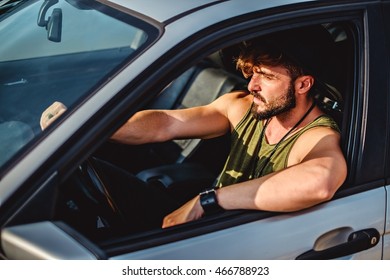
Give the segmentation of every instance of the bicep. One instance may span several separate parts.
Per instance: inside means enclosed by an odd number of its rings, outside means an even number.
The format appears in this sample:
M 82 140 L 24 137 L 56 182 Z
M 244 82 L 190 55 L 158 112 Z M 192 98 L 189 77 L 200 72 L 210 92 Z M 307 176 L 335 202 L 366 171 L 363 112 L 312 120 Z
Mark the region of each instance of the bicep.
M 223 135 L 231 130 L 243 116 L 248 109 L 251 102 L 250 95 L 242 91 L 238 91 L 236 92 L 228 93 L 221 96 L 208 105 L 184 109 L 170 111 L 166 111 L 166 113 L 169 117 L 169 130 L 172 137 L 176 139 L 189 138 L 202 138 L 204 139 L 211 138 Z
M 318 166 L 327 171 L 325 174 L 332 178 L 336 185 L 342 183 L 345 179 L 347 171 L 345 158 L 340 146 L 340 134 L 329 128 L 320 127 L 322 128 L 316 128 L 308 131 L 300 137 L 293 149 L 293 157 L 289 161 L 290 165 L 301 163 L 309 163 L 312 165 Z
M 168 128 L 173 139 L 193 138 L 210 138 L 222 135 L 229 131 L 230 126 L 229 121 L 226 115 L 219 107 L 212 103 L 208 105 L 184 109 L 180 109 L 166 112 L 169 119 L 169 124 Z

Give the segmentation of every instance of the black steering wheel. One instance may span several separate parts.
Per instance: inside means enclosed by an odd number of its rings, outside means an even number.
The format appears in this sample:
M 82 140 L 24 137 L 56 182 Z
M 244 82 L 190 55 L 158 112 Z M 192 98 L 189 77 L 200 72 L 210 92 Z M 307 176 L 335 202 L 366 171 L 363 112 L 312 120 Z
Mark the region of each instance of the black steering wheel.
M 91 157 L 79 165 L 75 172 L 64 182 L 59 194 L 59 203 L 57 209 L 57 218 L 64 221 L 91 239 L 94 240 L 104 239 L 105 237 L 131 231 L 131 217 L 127 216 L 116 203 L 114 193 L 111 188 L 111 182 L 110 178 L 111 174 L 106 171 L 111 168 L 106 168 L 105 163 L 93 157 Z M 129 188 L 135 182 L 129 182 Z M 132 178 L 131 174 L 127 175 Z
M 84 163 L 79 166 L 79 171 L 84 177 L 86 186 L 85 186 L 92 197 L 106 209 L 107 214 L 112 217 L 115 217 L 115 220 L 121 221 L 125 222 L 125 216 L 116 204 L 110 192 L 109 186 L 107 187 L 106 183 L 103 179 L 99 174 L 97 164 L 95 158 L 88 158 Z

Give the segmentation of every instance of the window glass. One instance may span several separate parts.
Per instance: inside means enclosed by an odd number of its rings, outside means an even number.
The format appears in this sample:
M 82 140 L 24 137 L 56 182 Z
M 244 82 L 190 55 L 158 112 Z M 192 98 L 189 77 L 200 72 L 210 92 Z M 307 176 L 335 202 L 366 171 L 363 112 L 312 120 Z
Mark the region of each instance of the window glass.
M 101 84 L 107 81 L 107 77 L 112 75 L 113 71 L 128 61 L 157 35 L 155 29 L 136 19 L 93 1 L 55 0 L 27 1 L 0 16 L 0 36 L 2 40 L 0 47 L 0 120 L 0 168 L 15 154 L 41 133 L 40 118 L 43 111 L 56 101 L 60 101 L 68 108 L 82 101 Z

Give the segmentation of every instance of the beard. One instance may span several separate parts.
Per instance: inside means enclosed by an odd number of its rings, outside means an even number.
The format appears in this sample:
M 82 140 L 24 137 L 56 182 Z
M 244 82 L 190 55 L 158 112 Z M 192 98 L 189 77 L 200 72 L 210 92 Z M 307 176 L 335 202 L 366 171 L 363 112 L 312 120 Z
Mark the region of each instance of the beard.
M 254 93 L 250 93 L 257 98 L 263 101 L 266 105 L 265 109 L 261 111 L 258 111 L 259 106 L 254 103 L 251 110 L 252 114 L 255 118 L 259 120 L 263 120 L 268 119 L 274 116 L 287 112 L 296 106 L 296 102 L 295 93 L 292 85 L 291 84 L 287 90 L 285 95 L 274 100 L 266 104 L 266 100 L 258 94 Z

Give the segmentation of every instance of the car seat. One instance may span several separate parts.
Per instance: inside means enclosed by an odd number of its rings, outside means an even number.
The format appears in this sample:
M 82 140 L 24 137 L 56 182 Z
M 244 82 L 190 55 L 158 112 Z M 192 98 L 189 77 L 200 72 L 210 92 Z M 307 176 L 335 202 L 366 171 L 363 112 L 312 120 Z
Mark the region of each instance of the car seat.
M 156 100 L 150 105 L 149 109 L 179 109 L 205 105 L 210 103 L 223 94 L 236 90 L 246 88 L 246 80 L 238 76 L 233 74 L 218 66 L 215 62 L 209 59 L 190 68 L 170 84 L 161 92 Z M 202 139 L 185 139 L 183 140 L 174 140 L 170 143 L 165 143 L 165 149 L 162 145 L 158 145 L 159 151 L 154 151 L 155 153 L 160 154 L 162 158 L 166 158 L 168 162 L 174 162 L 179 163 L 183 162 L 190 157 L 193 153 L 201 144 Z
M 202 188 L 210 187 L 214 182 L 226 158 L 229 147 L 227 138 L 230 136 L 226 136 L 211 140 L 193 139 L 175 140 L 164 143 L 159 143 L 152 146 L 153 154 L 162 158 L 167 164 L 138 172 L 137 177 L 144 181 L 158 185 L 179 196 L 197 193 Z M 205 105 L 210 103 L 220 96 L 224 94 L 235 90 L 246 89 L 246 80 L 241 77 L 222 68 L 220 63 L 218 64 L 210 58 L 190 68 L 165 88 L 149 108 L 158 109 L 179 109 Z M 204 148 L 210 144 L 214 148 Z M 194 158 L 200 159 L 201 163 L 197 160 L 190 160 Z M 224 149 L 221 144 L 226 144 Z M 181 186 L 186 186 L 185 191 Z

